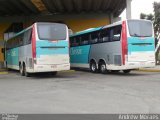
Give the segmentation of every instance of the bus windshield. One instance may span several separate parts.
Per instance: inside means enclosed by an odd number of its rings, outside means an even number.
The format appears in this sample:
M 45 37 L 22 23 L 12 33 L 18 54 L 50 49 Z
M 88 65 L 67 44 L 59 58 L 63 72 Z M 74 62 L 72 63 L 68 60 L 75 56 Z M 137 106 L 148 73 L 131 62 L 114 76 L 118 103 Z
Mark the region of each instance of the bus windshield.
M 66 39 L 67 31 L 66 26 L 65 24 L 51 23 L 39 23 L 37 24 L 38 28 L 38 35 L 40 40 L 64 40 Z
M 128 20 L 128 23 L 130 36 L 137 37 L 152 37 L 152 23 L 148 21 L 134 20 Z

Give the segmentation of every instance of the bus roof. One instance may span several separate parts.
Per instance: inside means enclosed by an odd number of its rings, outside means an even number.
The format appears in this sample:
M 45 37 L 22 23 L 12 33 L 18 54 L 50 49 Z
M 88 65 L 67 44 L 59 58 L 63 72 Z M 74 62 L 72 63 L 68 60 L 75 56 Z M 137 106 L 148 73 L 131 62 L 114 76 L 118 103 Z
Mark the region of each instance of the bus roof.
M 87 29 L 83 31 L 78 32 L 70 36 L 71 37 L 72 37 L 84 34 L 96 31 L 102 29 L 102 27 L 97 27 L 99 28 L 93 28 Z
M 12 37 L 7 40 L 5 41 L 7 41 L 20 35 L 28 30 L 32 28 L 33 25 L 29 26 L 31 27 L 26 28 L 21 31 L 17 33 Z M 37 22 L 33 24 L 42 23 L 53 23 L 51 22 Z M 62 24 L 64 23 L 55 23 L 58 24 Z M 65 25 L 66 24 L 64 24 L 64 25 Z
M 5 41 L 7 41 L 16 37 L 20 35 L 28 30 L 32 28 L 32 26 L 31 26 L 27 28 L 22 30 L 23 31 L 21 31 L 17 33 L 12 37 L 7 40 Z
M 121 25 L 123 21 L 133 20 L 146 21 L 150 22 L 148 21 L 152 22 L 149 20 L 135 19 L 130 19 L 126 20 L 128 19 L 125 20 L 116 22 L 112 24 L 106 25 L 101 27 L 95 28 L 86 29 L 86 30 L 78 32 L 72 35 L 69 36 L 72 37 L 80 35 L 85 34 L 92 32 L 98 31 L 99 30 L 108 28 L 113 27 L 117 25 Z
M 123 22 L 121 21 L 111 24 L 103 26 L 97 28 L 93 28 L 87 29 L 86 30 L 75 33 L 69 37 L 72 37 L 80 35 L 89 33 L 93 32 L 106 28 L 112 27 L 116 25 L 119 25 Z

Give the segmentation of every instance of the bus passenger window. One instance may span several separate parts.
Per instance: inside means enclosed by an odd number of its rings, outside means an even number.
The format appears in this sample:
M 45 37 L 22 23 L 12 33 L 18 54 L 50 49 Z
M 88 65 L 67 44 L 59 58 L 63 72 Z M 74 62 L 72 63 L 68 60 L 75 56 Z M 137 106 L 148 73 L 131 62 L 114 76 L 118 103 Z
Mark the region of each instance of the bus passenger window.
M 72 37 L 70 41 L 71 41 L 71 47 L 78 46 L 80 42 L 80 37 Z
M 70 39 L 70 46 L 73 47 L 73 44 L 74 40 L 73 42 L 74 38 L 72 36 Z
M 82 36 L 81 37 L 81 45 L 88 45 L 89 44 L 90 36 L 91 35 L 84 35 Z
M 121 35 L 122 26 L 120 24 L 119 26 L 113 27 L 111 31 L 111 37 L 112 35 L 111 39 L 112 37 L 112 41 L 120 41 Z
M 109 28 L 102 30 L 100 34 L 100 41 L 103 42 L 109 42 L 110 40 L 110 32 Z
M 99 32 L 95 32 L 91 34 L 91 44 L 94 44 L 99 42 Z
M 23 41 L 24 45 L 32 44 L 31 43 L 31 33 L 32 33 L 31 29 L 27 31 L 24 33 Z

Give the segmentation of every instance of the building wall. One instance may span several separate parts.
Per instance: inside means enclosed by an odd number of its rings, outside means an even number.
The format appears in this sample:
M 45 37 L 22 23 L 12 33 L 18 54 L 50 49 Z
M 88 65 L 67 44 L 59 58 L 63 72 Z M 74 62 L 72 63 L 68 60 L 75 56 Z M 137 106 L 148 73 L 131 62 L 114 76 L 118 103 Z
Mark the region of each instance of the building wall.
M 0 23 L 0 62 L 3 62 L 4 60 L 4 56 L 2 52 L 3 45 L 4 39 L 3 41 L 4 37 L 4 33 L 6 29 L 10 26 L 10 23 Z
M 107 18 L 103 18 L 105 19 L 79 19 L 75 20 L 69 19 L 71 20 L 65 20 L 65 22 L 69 27 L 69 28 L 73 30 L 73 32 L 76 32 L 84 30 L 89 28 L 93 28 L 103 26 L 109 24 L 110 24 L 110 20 Z

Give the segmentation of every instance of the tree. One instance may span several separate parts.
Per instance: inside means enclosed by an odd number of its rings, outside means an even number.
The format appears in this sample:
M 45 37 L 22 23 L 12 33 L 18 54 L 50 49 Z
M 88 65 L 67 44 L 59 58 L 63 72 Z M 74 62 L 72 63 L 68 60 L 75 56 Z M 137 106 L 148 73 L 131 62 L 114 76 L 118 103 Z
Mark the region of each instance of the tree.
M 155 2 L 153 3 L 154 13 L 154 28 L 156 36 L 157 36 L 158 33 L 159 35 L 160 31 L 160 2 Z
M 154 21 L 154 15 L 153 14 L 149 14 L 145 17 L 147 17 L 147 21 L 148 20 Z
M 140 19 L 144 19 L 151 20 L 154 24 L 155 36 L 157 37 L 160 32 L 160 2 L 154 2 L 153 4 L 154 14 L 147 14 L 141 13 L 140 15 Z
M 160 33 L 160 2 L 155 2 L 153 3 L 154 13 L 154 27 L 155 33 L 156 39 Z M 156 52 L 156 60 L 157 62 L 155 63 L 160 64 L 160 47 L 158 44 L 157 48 L 158 46 L 158 50 Z
M 143 13 L 140 14 L 140 19 L 146 19 L 146 17 L 147 15 Z

